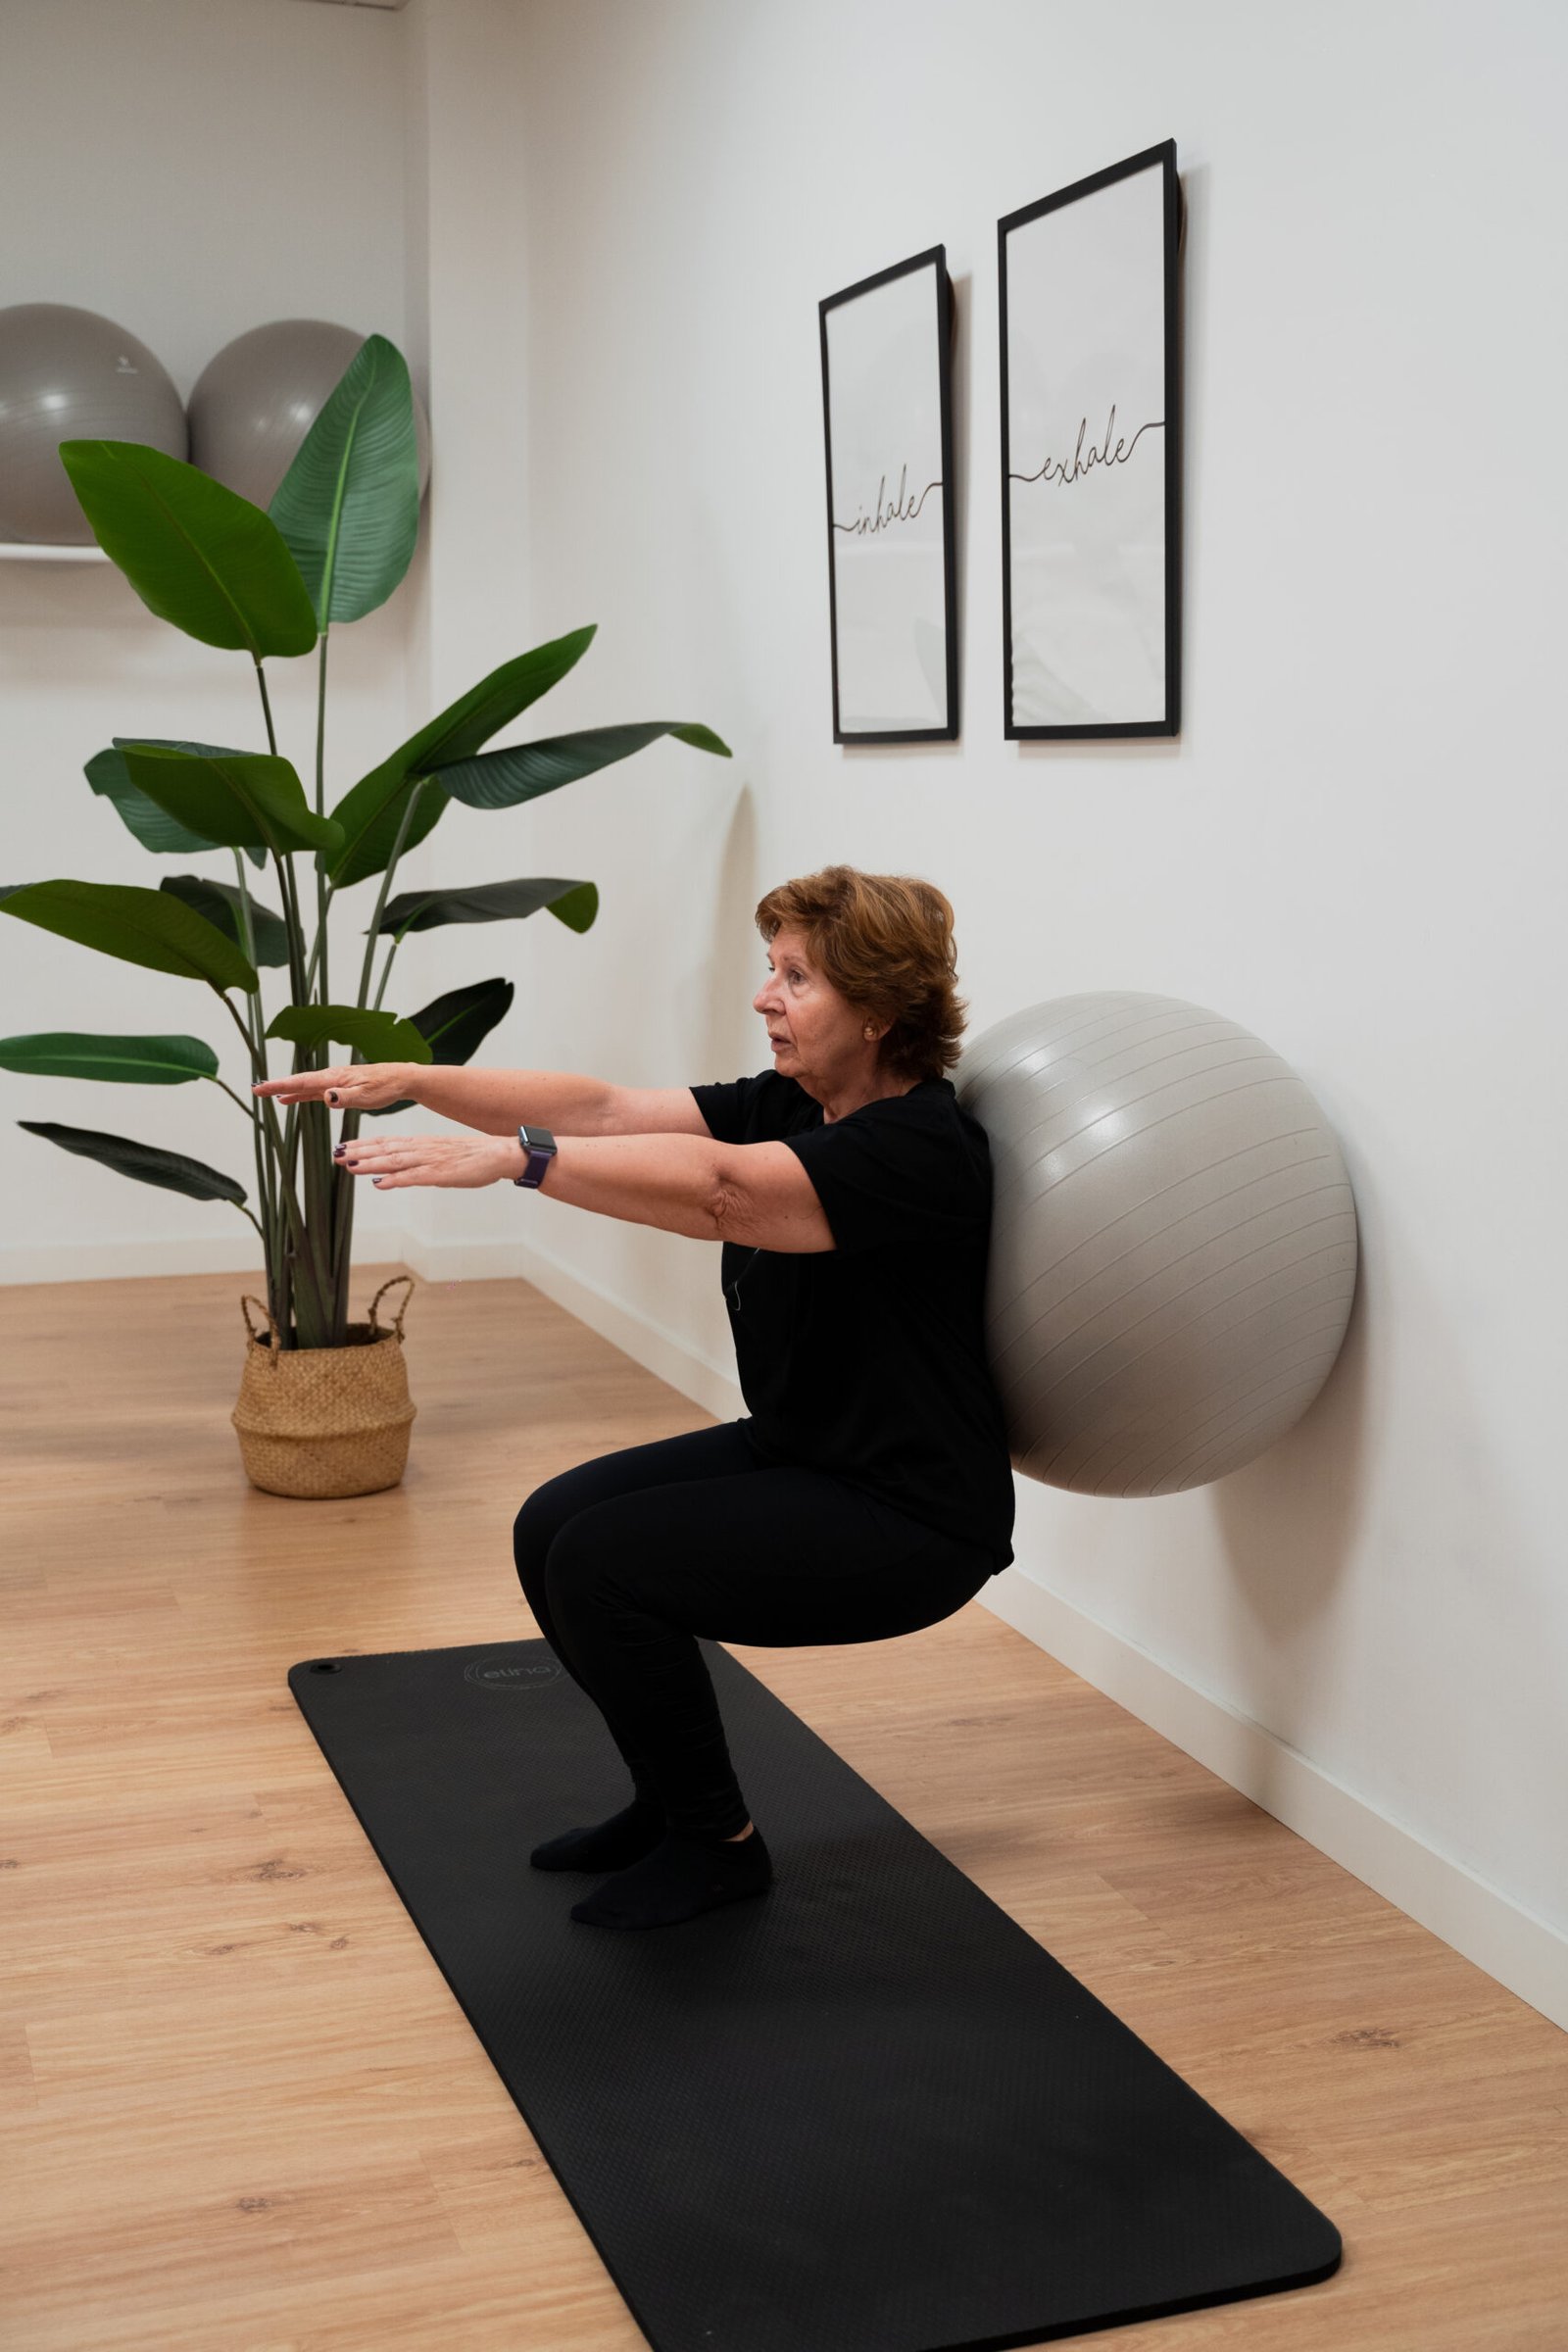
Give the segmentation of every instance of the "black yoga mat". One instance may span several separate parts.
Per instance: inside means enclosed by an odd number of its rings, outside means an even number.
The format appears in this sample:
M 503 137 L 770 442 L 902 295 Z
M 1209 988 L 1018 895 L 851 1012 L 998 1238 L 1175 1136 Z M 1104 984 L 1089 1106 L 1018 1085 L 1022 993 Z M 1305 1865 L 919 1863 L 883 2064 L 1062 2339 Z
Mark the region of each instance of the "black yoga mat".
M 539 1839 L 619 1809 L 630 1788 L 601 1717 L 540 1639 L 510 1643 L 301 1661 L 289 1686 L 383 1866 L 655 2352 L 954 2352 L 1016 2346 L 1311 2283 L 1339 2267 L 1337 2229 L 1232 2127 L 719 1644 L 704 1641 L 738 1777 L 775 1861 L 767 1893 L 666 1928 L 612 1932 L 570 1920 L 569 1906 L 606 1875 L 534 1871 L 526 1855 Z

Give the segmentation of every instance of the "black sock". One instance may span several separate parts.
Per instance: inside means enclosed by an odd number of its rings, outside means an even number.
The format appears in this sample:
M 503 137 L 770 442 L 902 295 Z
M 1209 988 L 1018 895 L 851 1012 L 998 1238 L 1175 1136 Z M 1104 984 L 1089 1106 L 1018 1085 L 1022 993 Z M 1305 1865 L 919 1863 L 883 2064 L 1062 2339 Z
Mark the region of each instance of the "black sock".
M 673 1924 L 714 1907 L 765 1890 L 772 1879 L 771 1858 L 758 1828 L 742 1840 L 705 1843 L 671 1831 L 640 1861 L 618 1873 L 570 1909 L 573 1920 L 609 1928 L 632 1929 Z
M 536 1846 L 529 1857 L 533 1866 L 546 1870 L 612 1869 L 636 1861 L 657 1846 L 665 1831 L 665 1816 L 662 1804 L 656 1798 L 639 1794 L 629 1806 L 599 1825 L 568 1831 Z

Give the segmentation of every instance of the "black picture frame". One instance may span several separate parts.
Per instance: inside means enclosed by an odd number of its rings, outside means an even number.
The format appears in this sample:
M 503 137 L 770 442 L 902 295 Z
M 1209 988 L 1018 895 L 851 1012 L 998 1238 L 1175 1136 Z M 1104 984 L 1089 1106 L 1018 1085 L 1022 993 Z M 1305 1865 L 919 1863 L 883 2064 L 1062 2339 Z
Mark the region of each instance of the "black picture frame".
M 819 308 L 826 484 L 833 740 L 843 745 L 955 740 L 959 732 L 951 368 L 956 315 L 944 245 L 938 244 L 821 300 Z M 927 518 L 933 490 L 940 494 L 940 551 L 926 541 L 892 542 L 880 535 Z M 878 452 L 879 439 L 913 440 L 913 450 Z M 830 368 L 831 328 L 842 345 L 838 380 Z M 930 281 L 929 338 L 926 342 L 923 274 Z M 907 479 L 911 456 L 922 478 L 917 492 Z M 835 492 L 835 418 L 838 425 L 840 478 Z M 929 475 L 931 448 L 939 452 L 939 476 Z M 889 497 L 887 484 L 897 465 L 899 489 Z
M 1178 294 L 1183 206 L 1173 138 L 1057 190 L 998 221 L 1004 736 L 1016 740 L 1079 740 L 1178 735 L 1181 710 L 1181 407 Z M 1131 463 L 1157 424 L 1162 483 L 1125 475 L 1113 490 L 1111 468 Z M 1147 406 L 1159 386 L 1160 417 L 1115 420 L 1121 377 L 1144 386 Z M 1021 500 L 1026 489 L 1083 491 L 1089 494 L 1071 515 Z M 1162 552 L 1141 537 L 1156 509 L 1162 520 Z M 1123 200 L 1092 212 L 1091 201 L 1113 189 Z M 1050 447 L 1056 431 L 1064 435 L 1058 459 Z M 1154 175 L 1154 188 L 1132 187 L 1145 174 Z M 1032 445 L 1014 450 L 1014 438 L 1028 433 Z M 1077 217 L 1052 220 L 1082 204 Z

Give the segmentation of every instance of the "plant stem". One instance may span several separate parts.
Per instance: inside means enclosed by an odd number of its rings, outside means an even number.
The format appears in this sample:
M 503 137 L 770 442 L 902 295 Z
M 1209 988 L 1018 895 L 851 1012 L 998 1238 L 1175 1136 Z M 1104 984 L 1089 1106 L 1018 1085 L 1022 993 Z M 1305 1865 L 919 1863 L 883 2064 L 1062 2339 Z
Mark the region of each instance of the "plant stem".
M 300 1229 L 294 1191 L 294 1154 L 297 1144 L 297 1110 L 291 1106 L 288 1112 L 286 1149 L 269 1101 L 267 1107 L 268 1132 L 272 1145 L 278 1185 L 283 1198 L 286 1212 L 298 1236 Z M 297 912 L 291 925 L 289 917 L 289 893 L 279 855 L 273 851 L 274 862 L 278 867 L 285 924 L 289 937 L 291 983 L 297 982 L 296 952 L 300 940 Z M 277 757 L 277 742 L 263 664 L 259 659 L 254 663 L 271 756 Z M 298 1241 L 294 1251 L 283 1250 L 283 1302 L 290 1310 L 296 1305 L 294 1277 Z M 292 1311 L 287 1319 L 279 1318 L 279 1329 L 286 1339 L 295 1326 Z M 258 1019 L 259 1045 L 265 1056 L 265 1025 Z M 296 1047 L 292 1066 L 296 1073 L 302 1067 L 300 1050 Z M 282 1226 L 276 1228 L 281 1243 Z
M 415 779 L 381 881 L 368 938 L 357 1002 L 359 1008 L 365 1008 L 372 969 L 375 945 L 394 870 L 403 850 L 426 779 Z M 335 1280 L 342 1280 L 342 1311 L 346 1317 L 347 1274 L 352 1235 L 355 1177 L 340 1169 L 335 1177 L 339 1187 L 334 1206 L 332 1259 Z M 351 1142 L 359 1135 L 359 1115 L 345 1110 L 341 1128 L 341 1141 Z M 402 936 L 400 932 L 394 939 L 386 960 L 386 969 Z M 383 969 L 381 986 L 384 991 L 387 970 Z M 378 1010 L 381 1000 L 379 991 L 374 1004 Z
M 257 680 L 261 694 L 270 753 L 273 757 L 277 756 L 277 743 L 262 662 L 255 658 Z
M 313 1234 L 332 1225 L 330 1202 L 333 1174 L 329 1111 L 323 1103 L 307 1102 L 298 1106 L 298 1119 L 287 1138 L 287 1180 L 293 1186 L 302 1152 L 306 1228 Z M 291 981 L 296 1004 L 310 1004 L 299 895 L 290 856 L 274 853 L 288 934 Z M 313 1251 L 311 1264 L 324 1284 L 317 1300 L 317 1311 L 329 1328 L 335 1317 L 330 1257 L 323 1268 Z M 317 1056 L 323 1050 L 295 1045 L 294 1073 L 325 1066 Z
M 277 869 L 277 888 L 282 894 L 282 918 L 289 937 L 289 983 L 297 1005 L 311 1003 L 311 983 L 306 975 L 306 930 L 299 914 L 299 889 L 294 888 L 294 863 L 277 849 L 272 849 L 272 863 Z M 272 707 L 266 691 L 266 671 L 256 662 L 256 682 L 261 688 L 261 709 L 266 716 L 266 737 L 273 758 L 277 758 L 277 730 L 272 725 Z M 313 1058 L 314 1047 L 294 1047 L 294 1072 L 323 1067 Z M 322 1143 L 325 1162 L 331 1162 L 331 1136 L 328 1122 L 322 1118 Z M 299 1144 L 299 1130 L 289 1136 L 289 1149 Z M 294 1164 L 289 1164 L 289 1181 L 294 1181 Z M 316 1122 L 300 1122 L 310 1129 Z M 322 951 L 322 941 L 318 940 L 318 951 Z
M 372 1009 L 380 1010 L 392 962 L 398 948 L 407 934 L 405 929 L 400 929 L 391 939 L 383 964 L 379 983 L 374 1000 Z
M 296 1004 L 306 1003 L 306 959 L 297 890 L 292 870 L 291 854 L 273 851 L 273 859 L 284 904 L 284 916 L 288 937 L 290 980 Z
M 303 937 L 291 869 L 281 853 L 272 853 L 278 877 L 288 943 L 291 998 L 296 1004 L 305 1004 L 310 1001 L 305 978 Z M 299 1152 L 308 1125 L 304 1118 L 305 1105 L 289 1106 L 284 1145 L 286 1182 L 292 1187 L 296 1182 Z M 293 1049 L 293 1074 L 317 1065 L 311 1059 L 312 1050 L 296 1043 Z
M 318 906 L 319 909 L 318 941 L 312 952 L 307 971 L 307 989 L 314 987 L 318 963 L 322 959 L 324 953 L 323 943 L 326 937 L 327 918 L 335 894 L 334 886 L 326 882 L 323 898 L 318 888 Z M 323 981 L 320 1002 L 329 1002 L 323 974 Z M 318 884 L 323 878 L 318 868 Z
M 284 1182 L 282 1189 L 283 1207 L 290 1226 L 295 1246 L 302 1257 L 309 1261 L 308 1237 L 305 1232 L 292 1186 Z M 281 1156 L 281 1138 L 277 1130 L 276 1116 L 270 1098 L 262 1098 L 261 1116 L 270 1124 L 271 1141 L 275 1152 Z M 252 1041 L 246 1024 L 238 1009 L 224 991 L 215 991 L 231 1015 L 249 1047 Z M 289 1327 L 280 1323 L 279 1328 L 287 1341 Z
M 301 1120 L 291 1140 L 296 1149 L 302 1132 L 320 1149 L 310 1151 L 305 1167 L 305 1216 L 301 1216 L 295 1190 L 293 1158 L 285 1151 L 270 1099 L 266 1098 L 264 1112 L 280 1167 L 284 1209 L 290 1224 L 297 1278 L 293 1283 L 296 1338 L 308 1348 L 329 1345 L 331 1315 L 329 1290 L 323 1282 L 313 1236 L 313 1225 L 318 1229 L 324 1209 L 322 1170 L 326 1171 L 324 1186 L 330 1185 L 330 1133 L 324 1105 L 315 1106 L 322 1110 L 319 1137 L 315 1136 L 316 1122 Z M 291 867 L 284 854 L 273 850 L 287 934 L 291 984 L 296 1004 L 308 1003 L 305 979 L 305 947 Z M 271 754 L 277 756 L 276 736 L 262 662 L 254 662 Z M 293 1073 L 319 1066 L 310 1058 L 310 1050 L 294 1047 Z M 288 1326 L 279 1325 L 287 1340 Z
M 292 1182 L 285 1182 L 282 1188 L 283 1204 L 289 1227 L 295 1270 L 292 1285 L 297 1343 L 312 1348 L 330 1344 L 322 1309 L 323 1286 L 308 1221 L 302 1216 Z M 264 1114 L 270 1126 L 274 1151 L 281 1154 L 282 1143 L 270 1098 L 264 1100 Z M 285 1346 L 290 1335 L 284 1330 Z
M 268 1222 L 266 1227 L 258 1225 L 264 1248 L 264 1266 L 270 1303 L 275 1317 L 277 1309 L 274 1294 L 276 1269 L 281 1261 L 272 1239 L 275 1206 L 270 1195 L 261 1115 L 255 1100 L 248 1103 L 215 1075 L 212 1079 L 242 1108 L 252 1125 L 258 1196 Z M 240 1029 L 246 1044 L 254 1076 L 265 1075 L 265 1062 L 258 1056 L 254 1038 L 248 1022 L 226 996 L 219 991 Z
M 280 1331 L 292 1319 L 287 1297 L 279 1205 L 261 1114 L 254 1099 L 241 1104 L 252 1121 L 258 1195 L 265 1222 L 263 1231 L 264 1262 L 270 1308 Z M 241 852 L 233 850 L 239 894 L 242 942 L 247 958 L 258 972 L 258 988 L 249 994 L 254 1020 L 247 1031 L 253 1079 L 265 1080 L 269 1074 L 259 969 L 256 963 L 253 910 Z
M 418 778 L 414 782 L 382 879 L 368 933 L 357 1003 L 360 1008 L 365 1008 L 372 965 L 375 945 L 391 880 L 426 779 Z
M 308 1102 L 300 1105 L 300 1119 L 293 1138 L 294 1150 L 303 1159 L 304 1228 L 311 1245 L 306 1251 L 306 1269 L 315 1293 L 311 1316 L 312 1334 L 307 1346 L 330 1345 L 334 1317 L 330 1243 L 333 1220 L 330 1207 L 333 1173 L 329 1110 L 323 1102 Z M 276 864 L 285 899 L 285 920 L 288 928 L 291 978 L 297 1004 L 308 1004 L 302 919 L 291 856 L 277 855 Z M 326 1066 L 318 1056 L 321 1050 L 295 1045 L 294 1072 Z M 316 1247 L 316 1236 L 329 1239 L 324 1264 Z M 296 1169 L 291 1159 L 288 1174 L 292 1183 Z
M 316 770 L 316 814 L 324 818 L 324 728 L 328 628 L 322 627 L 318 650 L 318 685 Z M 327 895 L 325 875 L 318 859 L 316 872 L 318 911 L 317 951 L 312 959 L 313 969 L 318 956 L 322 1004 L 330 1002 L 327 955 Z M 307 988 L 312 983 L 308 975 Z

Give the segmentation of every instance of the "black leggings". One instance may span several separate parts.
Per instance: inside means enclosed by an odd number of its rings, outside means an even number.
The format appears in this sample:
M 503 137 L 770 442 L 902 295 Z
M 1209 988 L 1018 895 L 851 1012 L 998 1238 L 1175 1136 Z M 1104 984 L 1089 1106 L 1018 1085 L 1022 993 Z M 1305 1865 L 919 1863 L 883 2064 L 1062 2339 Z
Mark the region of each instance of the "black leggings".
M 696 1638 L 773 1647 L 871 1642 L 905 1634 L 946 1619 L 983 1587 L 997 1565 L 990 1551 L 932 1531 L 824 1472 L 760 1462 L 737 1421 L 598 1456 L 550 1480 L 528 1497 L 514 1521 L 514 1549 L 519 1583 L 541 1632 L 560 1661 L 600 1708 L 640 1794 L 662 1802 L 670 1830 L 710 1840 L 743 1832 L 750 1815 L 734 1774 L 710 1678 Z

